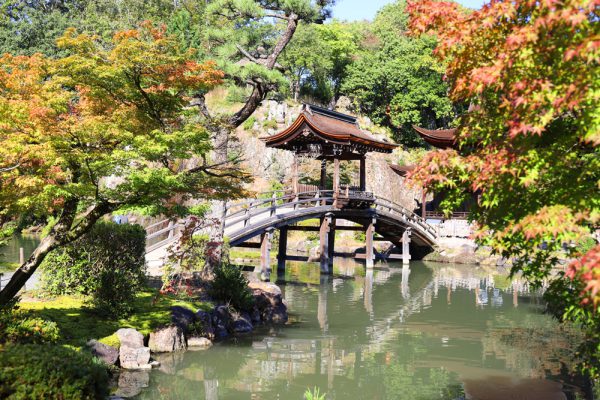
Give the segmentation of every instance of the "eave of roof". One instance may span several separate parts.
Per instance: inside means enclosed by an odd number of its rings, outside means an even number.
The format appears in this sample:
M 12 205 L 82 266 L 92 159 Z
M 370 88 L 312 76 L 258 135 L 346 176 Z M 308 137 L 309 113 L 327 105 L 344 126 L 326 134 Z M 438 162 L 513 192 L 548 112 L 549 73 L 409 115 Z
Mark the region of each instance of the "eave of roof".
M 389 164 L 390 168 L 399 175 L 403 177 L 406 177 L 410 172 L 414 171 L 415 167 L 415 165 L 403 165 L 403 166 L 395 164 Z
M 433 146 L 440 148 L 449 148 L 454 147 L 457 130 L 456 128 L 451 129 L 437 130 L 431 130 L 423 128 L 413 125 L 413 127 L 425 141 Z
M 293 124 L 284 130 L 274 135 L 260 138 L 269 146 L 274 147 L 290 142 L 300 134 L 299 129 L 305 122 L 317 136 L 324 141 L 340 144 L 348 144 L 355 143 L 391 152 L 398 145 L 394 143 L 378 140 L 369 133 L 362 131 L 355 122 L 355 118 L 342 114 L 330 112 L 331 115 L 321 114 L 316 112 L 312 113 L 310 107 L 306 107 Z M 337 114 L 341 118 L 335 118 Z

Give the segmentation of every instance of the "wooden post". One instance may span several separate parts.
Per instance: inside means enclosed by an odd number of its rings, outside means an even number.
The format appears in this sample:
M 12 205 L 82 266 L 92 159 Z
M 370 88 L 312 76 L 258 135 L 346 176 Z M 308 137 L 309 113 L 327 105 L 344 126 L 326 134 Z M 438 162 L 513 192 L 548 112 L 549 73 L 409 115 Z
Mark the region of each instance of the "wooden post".
M 360 191 L 366 191 L 366 156 L 364 156 L 364 157 L 360 159 L 360 183 L 359 181 L 360 187 Z
M 374 264 L 374 258 L 373 237 L 375 229 L 376 220 L 377 219 L 373 218 L 367 229 L 366 234 L 366 266 L 368 269 L 373 268 Z
M 329 274 L 333 274 L 334 251 L 335 245 L 336 220 L 333 217 L 330 222 L 328 238 L 328 254 L 329 268 L 328 270 Z
M 298 161 L 298 155 L 294 154 L 292 166 L 292 189 L 295 194 L 298 194 L 299 190 L 299 182 Z
M 22 265 L 25 263 L 24 249 L 25 248 L 21 247 L 19 249 L 19 264 Z
M 320 229 L 320 265 L 321 273 L 330 274 L 329 247 L 329 243 L 330 227 L 332 219 L 332 215 L 329 213 L 325 215 L 322 221 Z
M 320 185 L 320 189 L 323 190 L 327 190 L 326 187 L 327 167 L 327 161 L 324 157 L 321 161 L 321 166 Z
M 334 198 L 337 198 L 339 194 L 340 178 L 340 161 L 337 157 L 334 160 L 334 175 L 333 182 Z
M 410 249 L 409 245 L 411 241 L 410 236 L 411 236 L 411 232 L 410 228 L 409 228 L 404 231 L 402 238 L 402 258 L 403 264 L 408 265 L 411 258 L 410 253 Z
M 287 227 L 283 227 L 278 231 L 280 232 L 278 252 L 278 264 L 277 269 L 278 273 L 280 272 L 284 273 L 285 269 L 287 253 L 287 247 L 288 231 Z
M 260 259 L 261 267 L 261 279 L 265 281 L 269 281 L 271 272 L 270 259 L 271 240 L 272 234 L 272 230 L 268 230 L 261 235 Z

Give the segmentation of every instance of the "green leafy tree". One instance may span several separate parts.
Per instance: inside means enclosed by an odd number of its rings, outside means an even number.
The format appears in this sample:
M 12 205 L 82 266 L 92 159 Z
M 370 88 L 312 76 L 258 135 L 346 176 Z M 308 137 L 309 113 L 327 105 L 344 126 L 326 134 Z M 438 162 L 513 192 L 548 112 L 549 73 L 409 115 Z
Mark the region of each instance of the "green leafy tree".
M 342 87 L 342 91 L 353 99 L 360 111 L 367 115 L 376 123 L 391 128 L 397 141 L 406 144 L 420 143 L 412 128 L 413 124 L 434 128 L 445 127 L 453 123 L 456 113 L 455 107 L 448 97 L 448 85 L 443 81 L 444 65 L 432 55 L 437 42 L 434 37 L 422 37 L 418 38 L 407 36 L 407 14 L 405 10 L 405 2 L 401 0 L 385 7 L 380 11 L 366 36 L 363 45 L 364 50 L 360 52 L 356 61 L 348 67 L 348 76 Z
M 0 190 L 0 216 L 6 221 L 19 215 L 56 216 L 56 222 L 31 256 L 15 273 L 0 294 L 0 305 L 13 298 L 50 251 L 72 242 L 87 232 L 103 215 L 126 208 L 141 207 L 153 213 L 188 213 L 181 204 L 190 199 L 219 199 L 236 197 L 246 176 L 237 170 L 210 163 L 206 156 L 211 149 L 210 133 L 199 122 L 195 110 L 189 108 L 190 93 L 209 89 L 221 83 L 223 75 L 212 62 L 200 63 L 193 61 L 193 53 L 180 51 L 177 39 L 166 34 L 165 30 L 146 23 L 140 28 L 116 33 L 109 47 L 99 44 L 94 37 L 68 30 L 59 41 L 59 47 L 69 50 L 69 56 L 53 60 L 36 55 L 30 57 L 5 55 L 0 58 Z
M 302 24 L 290 45 L 283 54 L 282 63 L 288 71 L 291 89 L 294 99 L 298 100 L 299 95 L 301 94 L 333 108 L 339 99 L 343 82 L 347 75 L 347 70 L 359 48 L 358 44 L 361 39 L 360 24 L 344 23 L 336 21 L 324 25 Z

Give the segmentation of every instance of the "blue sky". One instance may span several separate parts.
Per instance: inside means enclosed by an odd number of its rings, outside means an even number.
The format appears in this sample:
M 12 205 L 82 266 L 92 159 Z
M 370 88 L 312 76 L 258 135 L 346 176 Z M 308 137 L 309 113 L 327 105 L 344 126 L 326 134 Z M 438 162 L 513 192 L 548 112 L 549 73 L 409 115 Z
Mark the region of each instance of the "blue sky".
M 393 2 L 393 0 L 337 0 L 333 10 L 333 17 L 337 19 L 346 20 L 361 20 L 365 19 L 372 20 L 377 11 L 386 4 Z M 458 0 L 458 2 L 464 6 L 472 8 L 479 8 L 484 2 L 484 0 Z

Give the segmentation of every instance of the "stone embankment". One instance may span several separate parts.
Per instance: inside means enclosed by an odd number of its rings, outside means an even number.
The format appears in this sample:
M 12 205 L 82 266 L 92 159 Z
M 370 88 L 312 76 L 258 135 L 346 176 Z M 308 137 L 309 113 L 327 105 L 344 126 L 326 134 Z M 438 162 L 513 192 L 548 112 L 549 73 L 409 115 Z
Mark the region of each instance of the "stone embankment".
M 92 353 L 109 366 L 115 366 L 121 369 L 118 378 L 118 389 L 113 399 L 133 397 L 140 393 L 143 387 L 147 387 L 149 380 L 148 370 L 158 368 L 169 374 L 169 363 L 163 367 L 159 361 L 154 359 L 165 353 L 178 353 L 188 350 L 199 350 L 211 348 L 214 341 L 221 341 L 233 336 L 248 334 L 260 325 L 285 324 L 288 319 L 287 307 L 280 288 L 274 284 L 266 282 L 249 282 L 254 299 L 254 306 L 248 311 L 237 311 L 226 305 L 218 304 L 210 311 L 199 310 L 195 312 L 183 307 L 177 306 L 171 307 L 171 323 L 152 332 L 146 337 L 136 330 L 129 328 L 119 329 L 116 333 L 121 346 L 117 348 L 92 340 L 87 343 Z

